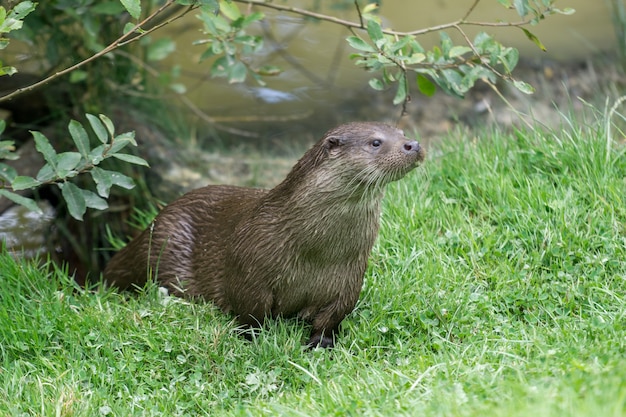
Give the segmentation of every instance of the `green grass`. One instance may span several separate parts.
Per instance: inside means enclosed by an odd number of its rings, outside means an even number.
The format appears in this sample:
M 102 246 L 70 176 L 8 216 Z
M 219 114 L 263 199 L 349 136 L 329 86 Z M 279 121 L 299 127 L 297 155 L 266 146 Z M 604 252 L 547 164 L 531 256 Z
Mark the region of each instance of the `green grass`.
M 292 320 L 273 322 L 251 343 L 236 335 L 232 319 L 209 305 L 162 297 L 154 286 L 135 296 L 77 289 L 62 271 L 14 261 L 7 253 L 0 254 L 0 415 L 127 416 L 137 415 L 440 416 L 626 416 L 626 157 L 616 147 L 606 164 L 603 124 L 580 121 L 558 131 L 524 131 L 511 134 L 494 133 L 448 141 L 433 153 L 424 168 L 388 188 L 380 237 L 375 247 L 358 307 L 345 321 L 335 350 L 304 351 L 301 344 L 306 338 L 307 326 Z

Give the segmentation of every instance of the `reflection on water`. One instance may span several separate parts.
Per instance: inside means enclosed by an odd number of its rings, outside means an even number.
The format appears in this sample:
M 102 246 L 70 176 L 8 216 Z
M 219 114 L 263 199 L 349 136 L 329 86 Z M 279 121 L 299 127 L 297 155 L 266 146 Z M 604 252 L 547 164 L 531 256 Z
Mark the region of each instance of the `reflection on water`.
M 55 215 L 55 209 L 48 203 L 44 201 L 38 203 L 44 214 L 38 214 L 29 210 L 23 206 L 17 205 L 11 207 L 0 214 L 0 241 L 4 242 L 6 248 L 9 253 L 14 253 L 22 257 L 33 258 L 46 252 L 46 240 L 49 235 L 51 225 Z
M 294 94 L 289 93 L 269 88 L 261 87 L 250 87 L 246 89 L 252 94 L 252 95 L 266 103 L 278 103 L 288 101 L 293 101 L 298 100 L 298 97 Z

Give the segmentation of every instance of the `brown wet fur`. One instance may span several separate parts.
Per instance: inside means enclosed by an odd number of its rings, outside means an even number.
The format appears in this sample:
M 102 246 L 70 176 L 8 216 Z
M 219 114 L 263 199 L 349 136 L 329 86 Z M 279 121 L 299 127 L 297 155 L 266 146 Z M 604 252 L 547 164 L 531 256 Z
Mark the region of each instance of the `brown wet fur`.
M 228 186 L 208 186 L 187 193 L 166 207 L 146 230 L 113 257 L 103 273 L 106 282 L 121 289 L 142 286 L 151 277 L 177 295 L 210 300 L 226 312 L 234 313 L 242 325 L 257 327 L 268 317 L 297 316 L 312 322 L 313 328 L 307 344 L 313 346 L 332 347 L 340 322 L 353 310 L 360 293 L 369 255 L 378 232 L 381 201 L 386 183 L 400 179 L 424 159 L 424 152 L 417 142 L 406 138 L 399 129 L 380 123 L 349 123 L 331 130 L 299 160 L 282 183 L 270 190 Z

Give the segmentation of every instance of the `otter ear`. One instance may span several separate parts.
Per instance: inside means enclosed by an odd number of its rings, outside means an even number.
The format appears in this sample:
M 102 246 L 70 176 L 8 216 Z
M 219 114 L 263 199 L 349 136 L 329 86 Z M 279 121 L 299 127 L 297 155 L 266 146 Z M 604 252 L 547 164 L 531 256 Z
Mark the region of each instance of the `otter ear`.
M 345 144 L 346 141 L 344 137 L 331 135 L 326 138 L 325 144 L 325 148 L 329 151 Z

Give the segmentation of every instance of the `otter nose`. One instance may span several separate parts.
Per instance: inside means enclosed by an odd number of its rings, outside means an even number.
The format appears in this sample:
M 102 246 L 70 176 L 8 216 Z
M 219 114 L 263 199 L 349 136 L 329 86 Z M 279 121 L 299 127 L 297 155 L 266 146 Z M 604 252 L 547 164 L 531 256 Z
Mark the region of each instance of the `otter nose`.
M 418 142 L 416 141 L 408 141 L 410 142 L 405 142 L 403 146 L 404 151 L 408 153 L 415 152 L 419 152 L 420 150 L 420 146 Z

